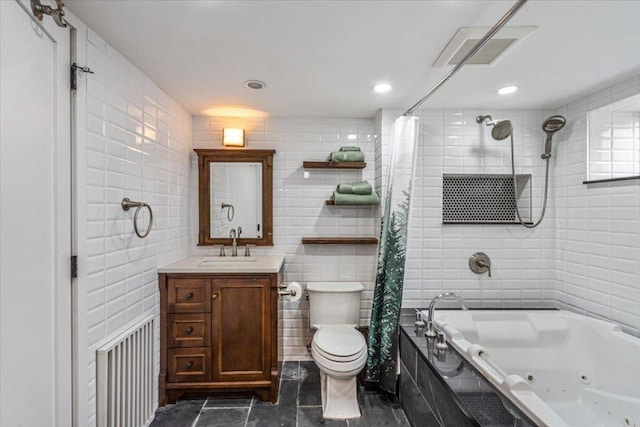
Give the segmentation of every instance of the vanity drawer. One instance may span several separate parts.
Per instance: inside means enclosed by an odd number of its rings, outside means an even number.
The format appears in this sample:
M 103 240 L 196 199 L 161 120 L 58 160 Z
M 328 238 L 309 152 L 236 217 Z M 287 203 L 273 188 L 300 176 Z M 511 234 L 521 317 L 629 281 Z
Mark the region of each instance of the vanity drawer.
M 210 333 L 211 315 L 207 313 L 199 313 L 195 314 L 168 314 L 168 347 L 210 347 Z
M 205 279 L 194 279 L 186 278 L 182 279 L 168 279 L 168 313 L 201 313 L 210 312 L 211 308 L 211 298 L 209 281 Z
M 211 352 L 210 348 L 204 348 L 177 348 L 168 350 L 168 382 L 203 382 L 210 380 L 210 368 L 208 365 L 211 358 Z

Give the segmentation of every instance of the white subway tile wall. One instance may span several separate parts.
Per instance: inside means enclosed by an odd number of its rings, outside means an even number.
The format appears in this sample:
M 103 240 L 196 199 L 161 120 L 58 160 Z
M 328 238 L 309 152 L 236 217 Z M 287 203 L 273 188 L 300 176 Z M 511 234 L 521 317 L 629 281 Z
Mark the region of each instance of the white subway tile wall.
M 509 140 L 495 141 L 490 134 L 490 128 L 476 123 L 476 116 L 490 114 L 496 119 L 508 119 L 513 122 L 516 165 L 517 173 L 532 174 L 533 194 L 533 217 L 538 216 L 542 205 L 544 181 L 544 163 L 540 158 L 545 137 L 540 127 L 543 121 L 553 111 L 537 110 L 478 110 L 422 110 L 417 112 L 420 118 L 420 139 L 411 211 L 403 299 L 403 307 L 427 307 L 431 299 L 442 291 L 457 291 L 474 306 L 512 306 L 551 301 L 553 294 L 554 219 L 553 210 L 548 210 L 542 226 L 535 229 L 526 229 L 518 225 L 442 225 L 442 173 L 466 173 L 511 174 Z M 477 251 L 486 252 L 492 260 L 492 276 L 475 274 L 469 269 L 468 258 Z M 380 132 L 383 136 L 383 145 L 388 144 L 391 124 L 402 111 L 383 111 Z M 553 206 L 553 191 L 549 192 L 549 204 Z
M 293 281 L 304 283 L 312 281 L 359 281 L 365 285 L 360 321 L 363 326 L 368 325 L 375 275 L 376 245 L 301 245 L 302 236 L 377 236 L 378 206 L 350 207 L 328 206 L 324 204 L 338 183 L 366 180 L 374 185 L 375 151 L 374 121 L 370 119 L 263 118 L 255 118 L 233 124 L 246 129 L 247 149 L 275 149 L 273 188 L 274 247 L 257 247 L 252 252 L 258 254 L 285 254 L 284 279 L 286 283 Z M 311 359 L 305 347 L 312 340 L 309 328 L 308 302 L 304 299 L 297 302 L 282 302 L 280 306 L 279 334 L 282 351 L 279 358 L 286 360 Z M 365 154 L 367 167 L 362 170 L 303 169 L 303 160 L 325 160 L 329 153 L 346 145 L 359 146 Z M 222 148 L 221 137 L 225 118 L 193 117 L 193 148 Z M 194 152 L 191 159 L 192 176 L 191 185 L 191 254 L 218 255 L 212 248 L 197 247 L 197 158 Z
M 87 205 L 79 208 L 87 210 L 87 254 L 80 254 L 86 277 L 79 278 L 87 284 L 89 364 L 89 426 L 95 425 L 95 401 L 96 389 L 94 345 L 138 316 L 149 313 L 158 314 L 157 266 L 187 256 L 189 243 L 190 174 L 191 116 L 135 67 L 97 35 L 89 30 L 87 48 L 88 65 L 95 72 L 87 81 L 87 104 L 86 185 Z M 133 234 L 133 211 L 124 212 L 119 204 L 124 197 L 146 202 L 152 207 L 154 215 L 153 229 L 146 239 L 141 239 Z M 158 371 L 158 343 L 156 343 L 156 376 Z
M 581 183 L 587 179 L 587 112 L 605 105 L 640 93 L 640 76 L 636 76 L 580 99 L 558 109 L 557 113 L 565 115 L 568 121 L 568 131 L 557 133 L 557 155 L 554 160 L 553 177 L 554 182 L 556 227 L 555 238 L 555 298 L 563 308 L 569 308 L 590 316 L 611 320 L 620 324 L 626 332 L 640 336 L 640 184 L 638 180 L 617 183 L 585 185 Z

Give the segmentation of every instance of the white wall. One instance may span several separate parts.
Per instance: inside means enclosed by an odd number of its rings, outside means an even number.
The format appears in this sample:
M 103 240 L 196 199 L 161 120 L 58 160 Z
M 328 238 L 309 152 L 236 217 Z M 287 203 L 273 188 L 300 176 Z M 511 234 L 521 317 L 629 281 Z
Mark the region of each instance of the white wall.
M 378 236 L 376 224 L 378 207 L 346 207 L 326 206 L 325 201 L 338 183 L 366 180 L 374 184 L 374 150 L 373 119 L 267 118 L 259 118 L 233 124 L 246 128 L 248 149 L 275 149 L 273 186 L 274 246 L 270 248 L 257 248 L 252 251 L 258 254 L 272 253 L 285 255 L 285 281 L 361 281 L 366 288 L 362 304 L 361 325 L 368 325 L 375 274 L 376 246 L 328 245 L 301 245 L 302 236 L 332 236 L 341 235 Z M 308 318 L 308 302 L 285 302 L 280 312 L 281 359 L 310 359 L 305 347 L 311 340 Z M 364 151 L 368 164 L 364 170 L 345 170 L 302 169 L 303 160 L 324 160 L 330 152 L 344 145 L 358 145 Z M 222 129 L 225 125 L 225 118 L 193 117 L 193 148 L 220 148 Z M 212 249 L 197 247 L 197 156 L 192 153 L 191 206 L 192 224 L 190 236 L 191 253 L 217 255 Z M 348 139 L 347 135 L 356 135 L 356 139 Z
M 80 172 L 79 192 L 85 192 L 86 205 L 78 206 L 81 234 L 88 237 L 80 245 L 86 249 L 79 253 L 80 273 L 79 292 L 87 292 L 79 299 L 87 301 L 87 313 L 81 313 L 81 343 L 87 347 L 88 390 L 80 390 L 80 405 L 88 405 L 88 425 L 95 425 L 95 344 L 140 315 L 151 313 L 158 315 L 157 266 L 187 256 L 190 239 L 188 224 L 191 207 L 189 203 L 191 124 L 191 116 L 142 73 L 97 35 L 89 29 L 87 47 L 87 63 L 95 73 L 87 77 L 87 90 L 79 92 L 77 96 L 86 96 L 86 146 L 80 148 L 86 168 Z M 123 197 L 147 202 L 153 208 L 154 228 L 145 240 L 133 235 L 132 211 L 125 213 L 119 205 Z M 158 345 L 156 345 L 156 376 L 158 371 Z
M 639 180 L 615 183 L 586 185 L 581 183 L 587 179 L 587 111 L 630 96 L 640 93 L 640 75 L 577 100 L 556 110 L 568 118 L 567 128 L 557 134 L 557 154 L 553 163 L 553 177 L 556 200 L 555 206 L 556 226 L 555 297 L 562 307 L 568 307 L 588 315 L 612 320 L 621 324 L 627 332 L 640 336 L 640 184 Z

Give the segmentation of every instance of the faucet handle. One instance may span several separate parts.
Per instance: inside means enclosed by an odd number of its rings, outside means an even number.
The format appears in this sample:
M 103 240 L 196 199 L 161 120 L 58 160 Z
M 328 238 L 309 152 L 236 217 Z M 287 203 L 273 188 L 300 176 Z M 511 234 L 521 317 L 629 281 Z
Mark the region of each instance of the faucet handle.
M 488 272 L 488 277 L 492 278 L 491 273 L 491 264 L 489 261 L 488 263 L 484 260 L 483 259 L 479 259 L 477 262 L 477 265 L 482 268 L 486 268 L 486 269 Z
M 250 248 L 253 247 L 257 246 L 255 245 L 251 245 L 247 244 L 245 247 L 245 251 L 244 256 L 247 257 L 251 256 L 250 252 Z
M 469 266 L 472 271 L 477 274 L 481 274 L 488 271 L 488 276 L 491 277 L 491 260 L 488 255 L 482 252 L 477 252 L 472 255 L 469 259 Z
M 222 257 L 226 256 L 224 249 L 224 244 L 220 244 L 222 245 L 217 245 L 220 249 L 219 256 Z

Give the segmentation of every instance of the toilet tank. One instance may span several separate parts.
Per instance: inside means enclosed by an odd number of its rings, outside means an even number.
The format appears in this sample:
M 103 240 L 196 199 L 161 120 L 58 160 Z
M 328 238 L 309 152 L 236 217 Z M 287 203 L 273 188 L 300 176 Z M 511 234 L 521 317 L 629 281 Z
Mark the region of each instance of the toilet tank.
M 361 293 L 364 289 L 363 285 L 358 282 L 308 282 L 306 288 L 309 294 L 309 302 L 310 322 L 311 328 L 316 329 L 321 325 L 326 324 L 340 324 L 351 325 L 355 327 L 359 327 Z

